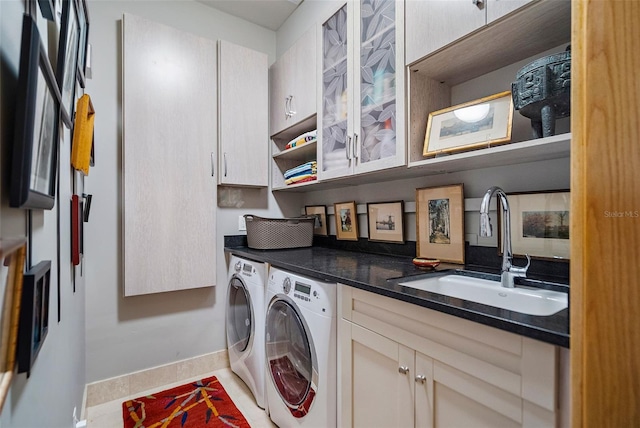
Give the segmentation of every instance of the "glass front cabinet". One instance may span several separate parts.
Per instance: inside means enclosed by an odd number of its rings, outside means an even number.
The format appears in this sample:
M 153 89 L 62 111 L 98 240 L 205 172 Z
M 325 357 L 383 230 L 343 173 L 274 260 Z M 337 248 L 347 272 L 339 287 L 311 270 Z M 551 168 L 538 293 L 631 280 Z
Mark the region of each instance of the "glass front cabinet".
M 320 94 L 318 101 L 318 142 L 319 176 L 323 180 L 406 165 L 405 144 L 404 96 L 404 3 L 391 0 L 362 0 L 348 2 L 325 18 L 319 28 L 321 48 L 318 55 L 322 70 Z

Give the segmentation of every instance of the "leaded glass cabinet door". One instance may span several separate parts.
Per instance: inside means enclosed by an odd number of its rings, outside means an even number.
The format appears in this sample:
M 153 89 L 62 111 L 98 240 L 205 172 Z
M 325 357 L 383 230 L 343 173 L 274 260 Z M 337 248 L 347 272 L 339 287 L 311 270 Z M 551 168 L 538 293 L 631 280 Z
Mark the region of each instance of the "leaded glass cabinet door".
M 318 151 L 320 156 L 320 175 L 322 179 L 332 178 L 351 174 L 353 170 L 353 152 L 352 129 L 349 125 L 352 107 L 349 81 L 351 74 L 348 70 L 351 62 L 348 46 L 350 35 L 349 10 L 352 5 L 344 4 L 341 8 L 334 12 L 324 21 L 320 28 L 321 36 L 320 62 L 322 68 L 321 91 L 318 109 L 321 114 L 321 123 L 319 131 L 320 142 Z
M 364 172 L 406 164 L 405 154 L 404 109 L 404 38 L 403 34 L 404 22 L 404 3 L 391 0 L 362 0 L 356 6 L 358 19 L 355 24 L 355 32 L 358 38 L 355 69 L 360 71 L 356 81 L 359 98 L 355 104 L 354 125 L 357 150 L 355 168 L 356 172 Z

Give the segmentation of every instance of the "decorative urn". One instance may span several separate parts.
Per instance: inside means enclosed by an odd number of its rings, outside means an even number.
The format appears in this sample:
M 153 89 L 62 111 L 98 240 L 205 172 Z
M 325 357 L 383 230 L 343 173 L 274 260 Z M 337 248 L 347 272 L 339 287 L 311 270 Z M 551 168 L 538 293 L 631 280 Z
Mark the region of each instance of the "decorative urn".
M 570 45 L 565 52 L 550 55 L 536 60 L 523 67 L 517 72 L 516 81 L 512 83 L 512 95 L 515 109 L 519 111 L 522 115 L 530 119 L 534 138 L 548 137 L 555 134 L 555 119 L 563 118 L 570 115 L 570 90 L 571 54 Z

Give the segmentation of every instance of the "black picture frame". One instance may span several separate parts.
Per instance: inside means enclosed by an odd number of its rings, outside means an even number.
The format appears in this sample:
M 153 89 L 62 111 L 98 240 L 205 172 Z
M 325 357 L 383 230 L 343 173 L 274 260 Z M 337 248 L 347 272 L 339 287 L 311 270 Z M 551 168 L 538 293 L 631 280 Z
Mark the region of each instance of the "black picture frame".
M 48 333 L 51 261 L 42 261 L 24 274 L 18 338 L 18 373 L 26 372 L 28 376 Z
M 60 95 L 49 59 L 40 38 L 36 23 L 26 14 L 23 19 L 22 39 L 16 108 L 16 121 L 14 131 L 14 141 L 9 201 L 10 207 L 30 209 L 51 209 L 55 203 L 55 179 L 57 170 Z
M 86 0 L 77 0 L 77 13 L 80 33 L 79 34 L 78 50 L 77 69 L 77 79 L 83 89 L 86 85 L 86 73 L 87 55 L 89 35 L 89 16 L 87 2 Z
M 61 25 L 58 50 L 56 75 L 61 96 L 61 115 L 63 122 L 71 130 L 75 107 L 75 97 L 78 51 L 80 30 L 77 12 L 77 5 L 75 0 L 63 0 Z
M 38 2 L 41 12 L 42 16 L 46 19 L 50 21 L 54 21 L 55 23 L 55 7 L 54 0 L 38 0 Z

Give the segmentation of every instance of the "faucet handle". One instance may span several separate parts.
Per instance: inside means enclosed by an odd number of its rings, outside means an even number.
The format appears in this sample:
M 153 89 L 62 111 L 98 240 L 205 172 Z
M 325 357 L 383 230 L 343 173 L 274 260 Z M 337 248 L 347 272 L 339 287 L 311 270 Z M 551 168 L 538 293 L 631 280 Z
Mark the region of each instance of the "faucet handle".
M 525 277 L 528 269 L 530 265 L 531 259 L 529 255 L 525 253 L 526 259 L 527 257 L 527 262 L 526 266 L 521 267 L 515 266 L 512 265 L 509 269 L 509 272 L 515 274 L 514 276 Z

